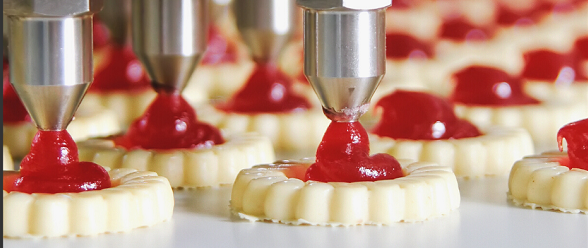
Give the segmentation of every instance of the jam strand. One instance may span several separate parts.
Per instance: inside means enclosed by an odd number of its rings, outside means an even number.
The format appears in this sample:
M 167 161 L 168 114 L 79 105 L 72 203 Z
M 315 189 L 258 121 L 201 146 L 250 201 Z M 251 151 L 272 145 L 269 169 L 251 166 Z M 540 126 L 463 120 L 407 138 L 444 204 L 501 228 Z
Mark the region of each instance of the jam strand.
M 5 181 L 3 185 L 4 190 L 28 193 L 55 193 L 78 192 L 108 188 L 111 186 L 110 178 L 107 171 L 103 167 L 91 162 L 80 162 L 78 156 L 78 150 L 75 143 L 67 131 L 38 131 L 33 140 L 30 152 L 25 156 L 20 165 L 20 175 L 11 175 L 3 178 Z
M 250 114 L 259 113 L 276 113 L 291 112 L 309 109 L 311 106 L 307 99 L 294 93 L 292 87 L 292 80 L 281 72 L 274 64 L 258 64 L 256 68 L 243 88 L 238 92 L 226 103 L 217 105 L 217 108 L 226 112 L 246 113 Z
M 376 104 L 376 108 L 382 112 L 381 118 L 373 130 L 374 134 L 395 139 L 425 140 L 456 139 L 480 136 L 481 132 L 472 124 L 467 121 L 457 118 L 453 110 L 452 104 L 445 100 L 436 96 L 422 92 L 414 92 L 402 90 L 396 90 L 395 92 L 380 99 Z
M 113 45 L 108 50 L 103 63 L 104 67 L 98 68 L 94 78 L 94 81 L 88 91 L 92 92 L 135 91 L 147 90 L 146 89 L 150 88 L 150 81 L 148 76 L 143 69 L 140 62 L 136 57 L 130 47 L 122 47 Z
M 566 139 L 567 146 L 568 160 L 563 163 L 561 163 L 570 168 L 576 168 L 586 170 L 588 170 L 588 119 L 584 119 L 579 121 L 570 123 L 564 126 L 558 131 L 557 138 L 558 146 L 560 151 L 563 151 L 563 139 Z
M 470 66 L 454 74 L 455 84 L 454 90 L 450 99 L 454 102 L 470 105 L 499 106 L 509 106 L 520 105 L 539 104 L 540 102 L 525 93 L 523 89 L 522 80 L 511 76 L 505 72 L 498 69 L 481 66 Z
M 441 38 L 457 41 L 483 41 L 489 39 L 493 35 L 492 30 L 482 27 L 477 27 L 471 24 L 462 18 L 453 19 L 447 20 L 442 24 L 440 34 Z
M 186 149 L 210 147 L 224 143 L 224 140 L 218 129 L 208 124 L 198 121 L 195 111 L 181 95 L 160 92 L 142 116 L 134 121 L 125 135 L 113 139 L 116 145 L 129 149 Z
M 398 161 L 393 157 L 387 154 L 376 154 L 369 157 L 369 140 L 367 132 L 359 122 L 331 122 L 317 150 L 316 157 L 316 162 L 309 167 L 306 172 L 305 180 L 309 180 L 325 182 L 348 182 L 369 181 L 386 180 L 393 179 L 404 176 L 402 169 Z

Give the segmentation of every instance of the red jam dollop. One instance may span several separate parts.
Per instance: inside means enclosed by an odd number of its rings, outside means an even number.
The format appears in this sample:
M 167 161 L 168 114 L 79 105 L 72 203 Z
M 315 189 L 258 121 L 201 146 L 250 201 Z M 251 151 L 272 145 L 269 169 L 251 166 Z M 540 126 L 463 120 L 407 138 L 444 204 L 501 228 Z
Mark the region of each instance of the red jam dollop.
M 33 140 L 30 152 L 25 156 L 20 165 L 20 173 L 4 178 L 3 188 L 7 191 L 16 191 L 26 193 L 56 193 L 79 192 L 91 190 L 97 190 L 111 187 L 110 177 L 108 173 L 103 167 L 91 162 L 80 162 L 78 156 L 78 150 L 75 143 L 67 131 L 38 131 Z
M 12 86 L 9 80 L 9 67 L 7 62 L 5 59 L 3 67 L 3 123 L 8 124 L 13 124 L 23 122 L 30 122 L 30 117 L 24 106 L 21 101 L 18 95 Z
M 411 36 L 402 34 L 391 33 L 386 35 L 386 54 L 387 58 L 396 59 L 421 58 L 431 58 L 433 54 L 433 50 L 431 46 L 418 40 Z
M 523 89 L 522 79 L 513 77 L 501 70 L 493 68 L 481 66 L 471 66 L 458 72 L 454 76 L 456 85 L 450 99 L 454 102 L 457 102 L 469 105 L 481 105 L 504 106 L 537 104 L 541 102 L 526 94 Z
M 103 23 L 95 16 L 93 19 L 93 49 L 96 50 L 107 47 L 110 43 L 110 32 L 107 26 Z
M 568 84 L 574 82 L 578 79 L 583 79 L 583 77 L 577 73 L 577 60 L 573 53 L 562 54 L 546 50 L 538 50 L 536 51 L 532 51 L 524 54 L 525 66 L 522 73 L 522 77 L 528 79 L 550 81 L 556 83 Z
M 90 92 L 106 92 L 123 91 L 128 92 L 145 90 L 150 88 L 150 81 L 148 76 L 143 69 L 139 60 L 138 60 L 129 46 L 123 47 L 114 45 L 109 49 L 108 49 L 103 63 L 104 67 L 98 68 L 91 86 L 89 89 Z
M 306 172 L 305 180 L 309 180 L 325 182 L 348 182 L 369 181 L 386 180 L 398 178 L 403 176 L 402 168 L 397 160 L 393 157 L 387 154 L 376 154 L 369 157 L 369 141 L 367 132 L 359 122 L 331 122 L 317 150 L 316 157 L 316 162 L 309 167 Z
M 281 72 L 277 66 L 273 64 L 258 64 L 243 88 L 225 103 L 220 104 L 215 107 L 226 112 L 231 112 L 252 114 L 257 113 L 279 113 L 299 111 L 309 109 L 311 106 L 307 99 L 294 93 L 292 87 L 293 81 Z
M 452 104 L 446 100 L 430 94 L 422 92 L 416 92 L 401 90 L 397 90 L 391 94 L 384 97 L 377 102 L 376 108 L 381 109 L 382 115 L 380 120 L 376 125 L 372 132 L 378 135 L 398 139 L 423 140 L 457 139 L 480 136 L 481 132 L 472 124 L 468 121 L 457 118 L 454 112 Z
M 579 60 L 588 60 L 588 36 L 586 36 L 576 40 L 574 48 Z
M 571 169 L 576 168 L 586 170 L 588 170 L 588 119 L 584 119 L 579 121 L 567 124 L 560 129 L 557 135 L 557 139 L 559 150 L 563 152 L 563 139 L 565 139 L 567 144 L 567 150 L 568 156 L 567 160 L 562 161 L 562 165 L 563 164 Z
M 215 25 L 210 25 L 209 28 L 207 47 L 207 49 L 202 59 L 202 63 L 206 65 L 210 65 L 224 63 L 235 63 L 238 57 L 237 50 L 235 44 L 230 42 L 223 36 Z
M 489 39 L 492 35 L 492 31 L 486 28 L 478 27 L 471 24 L 462 18 L 456 18 L 447 20 L 442 24 L 440 34 L 441 38 L 457 41 L 483 41 Z
M 218 129 L 208 124 L 198 121 L 196 112 L 180 94 L 176 94 L 160 92 L 143 115 L 134 121 L 125 135 L 114 138 L 115 145 L 130 149 L 187 149 L 211 147 L 225 142 Z

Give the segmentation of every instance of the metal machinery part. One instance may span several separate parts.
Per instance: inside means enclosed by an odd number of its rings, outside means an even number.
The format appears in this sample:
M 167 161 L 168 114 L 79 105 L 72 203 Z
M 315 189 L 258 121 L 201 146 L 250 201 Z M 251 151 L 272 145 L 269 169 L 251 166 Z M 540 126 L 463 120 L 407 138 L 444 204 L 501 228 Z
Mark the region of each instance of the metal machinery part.
M 3 10 L 8 19 L 8 33 L 10 72 L 10 81 L 39 130 L 64 130 L 71 120 L 93 78 L 92 51 L 92 16 L 102 8 L 102 0 L 3 0 Z
M 304 73 L 314 89 L 322 105 L 325 114 L 330 120 L 347 122 L 355 121 L 368 110 L 370 100 L 385 72 L 385 9 L 392 4 L 392 0 L 375 0 L 371 1 L 359 0 L 297 0 L 297 4 L 304 9 Z

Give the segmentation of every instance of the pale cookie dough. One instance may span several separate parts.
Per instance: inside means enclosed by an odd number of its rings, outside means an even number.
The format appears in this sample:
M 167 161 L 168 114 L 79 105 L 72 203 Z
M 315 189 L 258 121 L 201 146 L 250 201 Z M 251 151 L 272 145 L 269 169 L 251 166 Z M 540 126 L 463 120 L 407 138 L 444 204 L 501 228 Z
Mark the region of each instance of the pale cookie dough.
M 483 135 L 476 137 L 456 139 L 438 140 L 409 140 L 401 139 L 395 140 L 391 138 L 378 136 L 374 134 L 370 134 L 370 150 L 374 153 L 387 153 L 398 159 L 409 159 L 417 161 L 424 161 L 437 163 L 443 166 L 447 166 L 453 170 L 456 176 L 460 177 L 473 178 L 497 175 L 506 175 L 510 170 L 514 162 L 523 156 L 532 155 L 534 151 L 533 143 L 527 131 L 521 128 L 492 127 L 481 131 Z
M 539 208 L 546 210 L 556 210 L 564 212 L 588 214 L 588 171 L 580 169 L 570 169 L 565 166 L 561 166 L 557 159 L 567 157 L 567 153 L 563 152 L 551 152 L 534 156 L 526 157 L 515 163 L 510 174 L 508 198 L 512 200 L 515 205 L 521 206 L 531 207 L 532 209 Z
M 455 108 L 456 115 L 471 122 L 478 127 L 485 128 L 490 126 L 517 127 L 522 127 L 528 131 L 536 145 L 542 146 L 553 142 L 557 135 L 558 130 L 564 125 L 570 122 L 585 118 L 587 114 L 585 103 L 581 102 L 570 102 L 568 103 L 556 101 L 550 101 L 535 105 L 511 106 L 503 107 L 469 106 L 456 103 Z M 523 154 L 527 156 L 532 154 Z
M 240 172 L 233 186 L 231 197 L 231 210 L 241 218 L 253 221 L 270 221 L 298 225 L 303 224 L 333 226 L 370 225 L 387 225 L 398 222 L 411 222 L 422 221 L 447 214 L 460 206 L 460 195 L 456 178 L 450 168 L 430 163 L 419 162 L 399 161 L 402 165 L 405 176 L 397 179 L 372 182 L 336 183 L 326 183 L 314 181 L 302 182 L 306 169 L 315 161 L 307 159 L 300 161 L 280 161 L 273 164 L 255 166 Z
M 150 88 L 146 88 L 146 89 L 134 92 L 111 92 L 107 93 L 101 92 L 88 92 L 85 96 L 81 106 L 85 105 L 94 107 L 99 106 L 103 107 L 115 112 L 120 128 L 124 129 L 129 127 L 133 120 L 134 120 L 143 114 L 147 107 L 156 97 L 156 93 Z
M 14 238 L 77 236 L 87 236 L 106 233 L 126 232 L 139 227 L 151 226 L 171 219 L 174 205 L 173 192 L 167 179 L 152 172 L 140 172 L 133 169 L 116 169 L 109 172 L 111 179 L 112 187 L 106 189 L 76 193 L 65 193 L 51 194 L 37 193 L 31 194 L 3 191 L 3 236 Z
M 90 161 L 106 167 L 117 168 L 131 168 L 143 171 L 153 171 L 169 180 L 172 187 L 177 188 L 186 188 L 218 186 L 224 184 L 231 184 L 241 169 L 248 168 L 256 164 L 267 163 L 275 160 L 274 152 L 270 141 L 265 137 L 250 133 L 227 137 L 225 143 L 221 145 L 216 145 L 210 148 L 165 150 L 145 150 L 141 149 L 129 150 L 116 146 L 112 140 L 104 139 L 96 139 L 78 143 L 80 161 Z
M 553 82 L 549 82 L 533 80 L 525 80 L 524 87 L 525 92 L 535 98 L 543 101 L 547 101 L 551 99 L 555 99 L 562 102 L 583 103 L 583 107 L 585 108 L 584 116 L 588 115 L 588 81 L 577 81 L 573 82 L 567 81 L 562 81 L 554 83 Z
M 82 104 L 78 109 L 67 129 L 70 134 L 75 141 L 81 141 L 89 138 L 107 136 L 115 134 L 121 131 L 116 115 L 113 111 L 105 109 L 99 106 L 91 106 Z M 21 158 L 28 154 L 33 139 L 38 130 L 32 122 L 22 122 L 15 124 L 3 124 L 3 144 L 8 147 L 13 157 L 17 158 Z
M 10 154 L 8 147 L 5 145 L 3 145 L 3 170 L 14 170 L 14 163 Z
M 269 137 L 277 152 L 304 152 L 315 151 L 319 144 L 330 122 L 324 115 L 322 111 L 317 109 L 312 109 L 305 111 L 274 114 L 250 114 L 228 113 L 221 111 L 210 105 L 201 105 L 196 107 L 200 119 L 217 127 L 230 134 L 236 133 L 253 132 Z
M 196 103 L 217 98 L 225 98 L 231 96 L 243 86 L 255 68 L 255 64 L 253 61 L 246 59 L 241 59 L 233 63 L 220 63 L 211 65 L 203 64 L 199 65 L 193 74 L 182 94 L 188 101 Z

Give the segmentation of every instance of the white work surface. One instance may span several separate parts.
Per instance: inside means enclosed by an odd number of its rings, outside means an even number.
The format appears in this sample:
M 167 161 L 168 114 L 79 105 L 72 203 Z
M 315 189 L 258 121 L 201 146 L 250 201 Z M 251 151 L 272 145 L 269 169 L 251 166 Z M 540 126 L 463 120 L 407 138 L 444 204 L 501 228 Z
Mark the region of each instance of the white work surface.
M 583 214 L 570 214 L 516 207 L 506 200 L 507 177 L 459 181 L 462 199 L 460 208 L 449 215 L 424 222 L 414 223 L 400 223 L 390 226 L 362 226 L 346 227 L 296 226 L 271 223 L 249 222 L 238 219 L 230 214 L 228 204 L 231 187 L 175 191 L 175 211 L 172 220 L 152 227 L 136 229 L 128 233 L 112 234 L 104 234 L 92 237 L 59 238 L 27 240 L 3 239 L 3 247 L 76 247 L 140 248 L 155 247 L 159 248 L 172 247 L 278 247 L 282 248 L 295 247 L 310 247 L 314 248 L 327 247 L 469 247 L 557 247 L 568 248 L 577 247 L 588 248 L 588 216 Z

